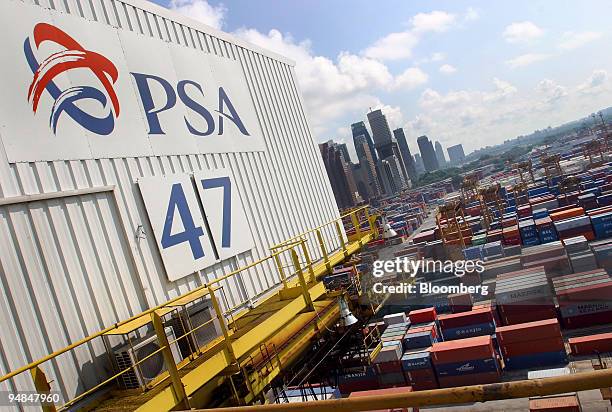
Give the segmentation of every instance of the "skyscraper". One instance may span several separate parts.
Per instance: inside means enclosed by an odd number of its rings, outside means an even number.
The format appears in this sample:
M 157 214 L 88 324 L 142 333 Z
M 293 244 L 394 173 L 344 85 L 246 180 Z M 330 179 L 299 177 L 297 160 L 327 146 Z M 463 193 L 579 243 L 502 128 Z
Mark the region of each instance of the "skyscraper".
M 356 152 L 358 153 L 359 165 L 363 173 L 367 174 L 367 180 L 368 198 L 379 196 L 383 191 L 380 184 L 376 163 L 372 157 L 368 145 L 366 136 L 361 135 L 354 138 Z M 365 199 L 366 197 L 363 193 L 359 192 Z
M 435 150 L 436 158 L 441 169 L 446 167 L 446 160 L 442 146 L 439 141 L 435 141 Z
M 373 135 L 375 147 L 379 155 L 379 158 L 384 159 L 394 156 L 399 160 L 399 167 L 405 182 L 409 182 L 410 179 L 405 166 L 397 143 L 392 134 L 385 115 L 384 115 L 380 109 L 369 112 L 367 115 L 368 119 Z
M 351 163 L 351 161 L 347 146 L 345 143 L 336 143 L 337 146 L 341 151 L 344 157 L 345 162 L 350 163 Z
M 453 146 L 452 146 L 447 149 L 449 157 L 449 160 L 452 165 L 455 166 L 459 165 L 464 162 L 465 158 L 464 150 L 463 149 L 462 144 L 458 144 Z
M 428 136 L 423 135 L 418 138 L 417 141 L 419 149 L 424 165 L 426 171 L 431 172 L 437 170 L 439 166 L 433 146 L 431 142 L 427 137 Z
M 360 160 L 364 155 L 357 149 L 357 145 L 355 143 L 355 139 L 359 136 L 364 136 L 366 140 L 371 156 L 375 164 L 378 162 L 378 158 L 372 138 L 370 134 L 363 121 L 362 121 L 351 124 L 351 129 L 354 143 L 357 151 L 357 155 Z
M 384 159 L 379 160 L 379 169 L 381 173 L 381 178 L 385 192 L 387 195 L 395 194 L 408 187 L 407 183 L 404 178 L 400 166 L 400 160 L 393 155 L 392 155 Z
M 421 156 L 419 153 L 415 153 L 414 157 L 415 165 L 416 170 L 419 175 L 425 173 L 425 169 L 423 161 Z
M 354 206 L 357 200 L 356 195 L 356 186 L 352 174 L 351 166 L 345 161 L 341 149 L 332 141 L 319 144 L 320 150 L 323 160 L 332 188 L 338 208 L 342 209 Z
M 418 176 L 415 165 L 414 160 L 411 154 L 405 135 L 403 128 L 398 128 L 393 131 L 394 136 L 397 141 L 404 164 L 409 177 L 412 183 L 416 183 Z

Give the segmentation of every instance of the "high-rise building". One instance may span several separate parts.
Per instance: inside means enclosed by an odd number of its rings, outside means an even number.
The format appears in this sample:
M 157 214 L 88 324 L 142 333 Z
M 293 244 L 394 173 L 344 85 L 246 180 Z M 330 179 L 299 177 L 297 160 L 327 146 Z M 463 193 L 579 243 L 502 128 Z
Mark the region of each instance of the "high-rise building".
M 425 135 L 418 137 L 417 142 L 421 156 L 422 157 L 425 169 L 428 172 L 432 172 L 440 168 L 439 166 L 433 146 L 431 142 L 427 137 Z
M 381 186 L 375 161 L 374 160 L 371 155 L 367 141 L 367 137 L 365 135 L 361 135 L 354 138 L 356 152 L 358 153 L 359 165 L 363 173 L 367 174 L 367 184 L 368 194 L 367 199 L 378 196 L 383 193 Z M 360 190 L 361 197 L 367 198 Z
M 415 165 L 416 170 L 419 175 L 425 173 L 425 169 L 423 161 L 421 156 L 419 153 L 415 153 L 414 157 Z
M 351 161 L 347 146 L 345 143 L 336 143 L 337 146 L 341 151 L 343 155 L 345 162 L 350 163 L 351 163 Z
M 403 176 L 400 165 L 402 161 L 395 156 L 392 155 L 379 161 L 379 169 L 381 173 L 381 178 L 386 195 L 389 195 L 395 194 L 409 187 Z
M 349 163 L 344 160 L 344 156 L 341 149 L 332 141 L 324 143 L 318 145 L 321 153 L 327 174 L 331 184 L 338 208 L 342 209 L 354 206 L 357 200 L 356 195 L 356 186 L 352 174 L 352 169 Z
M 380 109 L 369 112 L 367 116 L 373 136 L 375 147 L 381 159 L 385 159 L 391 156 L 395 156 L 399 161 L 400 170 L 405 182 L 409 182 L 410 179 L 403 161 L 401 153 L 397 142 L 393 136 L 385 115 L 384 115 Z
M 418 176 L 415 165 L 414 160 L 411 154 L 403 128 L 398 128 L 393 131 L 394 136 L 398 144 L 403 161 L 407 172 L 410 179 L 411 183 L 416 183 Z
M 366 141 L 372 158 L 375 164 L 378 162 L 378 158 L 372 138 L 370 134 L 363 121 L 352 123 L 351 128 L 353 139 L 357 152 L 358 159 L 360 159 L 364 156 L 360 152 L 355 143 L 355 139 L 359 136 L 365 136 Z
M 465 158 L 464 150 L 463 149 L 462 144 L 458 144 L 447 148 L 450 163 L 454 166 L 460 165 L 464 162 Z
M 434 147 L 435 145 L 435 150 L 436 158 L 441 169 L 446 167 L 446 160 L 442 146 L 439 141 L 436 141 Z

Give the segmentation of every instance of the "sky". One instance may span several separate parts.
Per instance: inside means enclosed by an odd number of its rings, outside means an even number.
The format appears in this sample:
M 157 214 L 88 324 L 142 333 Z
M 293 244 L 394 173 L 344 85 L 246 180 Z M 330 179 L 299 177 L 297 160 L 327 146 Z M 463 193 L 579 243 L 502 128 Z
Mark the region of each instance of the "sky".
M 451 0 L 447 1 L 277 0 L 154 0 L 159 4 L 288 57 L 296 62 L 295 71 L 315 137 L 320 142 L 331 139 L 348 144 L 350 153 L 354 156 L 350 124 L 364 119 L 370 109 L 382 108 L 392 128 L 403 127 L 413 153 L 418 151 L 415 138 L 423 134 L 447 147 L 460 142 L 467 153 L 484 146 L 498 144 L 507 139 L 579 118 L 612 105 L 612 56 L 607 47 L 612 37 L 609 21 L 612 10 L 611 1 L 517 0 L 503 2 Z

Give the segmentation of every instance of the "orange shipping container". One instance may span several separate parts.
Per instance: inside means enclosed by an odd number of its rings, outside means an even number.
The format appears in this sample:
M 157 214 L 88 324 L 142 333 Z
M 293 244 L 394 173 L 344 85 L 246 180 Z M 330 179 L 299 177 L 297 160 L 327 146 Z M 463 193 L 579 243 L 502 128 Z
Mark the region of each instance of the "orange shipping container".
M 535 399 L 530 399 L 529 404 L 530 412 L 580 412 L 581 409 L 578 398 L 575 394 L 570 396 L 563 396 L 547 397 Z
M 554 222 L 584 215 L 584 209 L 581 207 L 575 207 L 577 208 L 573 208 L 553 213 L 550 214 L 550 218 Z

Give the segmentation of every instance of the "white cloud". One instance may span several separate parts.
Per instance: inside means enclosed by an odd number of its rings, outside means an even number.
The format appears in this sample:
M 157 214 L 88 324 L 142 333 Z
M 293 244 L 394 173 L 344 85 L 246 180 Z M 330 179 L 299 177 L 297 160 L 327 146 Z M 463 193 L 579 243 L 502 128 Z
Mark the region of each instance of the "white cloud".
M 548 103 L 554 103 L 568 95 L 567 89 L 564 87 L 549 79 L 542 79 L 536 87 L 536 91 L 544 97 L 544 101 Z
M 469 7 L 464 15 L 464 21 L 473 21 L 479 19 L 480 15 L 479 11 L 471 7 Z
M 429 13 L 419 13 L 412 17 L 409 22 L 409 28 L 404 31 L 391 33 L 377 40 L 371 45 L 360 53 L 364 56 L 375 59 L 385 61 L 405 59 L 411 57 L 413 51 L 425 33 L 442 33 L 461 25 L 456 15 L 442 11 L 433 11 Z M 478 16 L 477 12 L 472 9 L 468 9 L 462 21 L 468 21 L 475 20 Z M 437 58 L 443 57 L 443 54 L 438 54 Z
M 221 29 L 223 25 L 227 11 L 227 8 L 221 3 L 216 6 L 212 6 L 205 0 L 170 0 L 169 8 L 178 12 L 186 16 L 201 22 L 216 29 Z
M 290 35 L 280 33 L 277 29 L 264 34 L 252 29 L 242 29 L 234 33 L 250 42 L 293 59 L 296 63 L 295 71 L 301 88 L 315 134 L 323 138 L 329 127 L 338 117 L 354 114 L 362 115 L 366 109 L 380 104 L 380 100 L 371 93 L 377 90 L 386 90 L 396 87 L 397 82 L 383 63 L 367 57 L 341 52 L 335 60 L 314 54 L 309 41 L 296 42 Z
M 512 43 L 526 43 L 540 37 L 544 34 L 544 30 L 539 27 L 530 21 L 526 21 L 522 22 L 516 22 L 511 24 L 506 27 L 503 33 L 503 36 L 507 42 Z
M 398 89 L 413 89 L 424 84 L 428 82 L 428 75 L 419 68 L 415 67 L 412 67 L 407 69 L 402 73 L 396 77 L 394 87 Z
M 457 70 L 455 67 L 449 64 L 445 64 L 439 67 L 439 69 L 440 73 L 448 75 L 451 74 L 455 73 Z
M 493 83 L 495 87 L 495 90 L 489 93 L 484 94 L 483 101 L 497 101 L 506 99 L 511 96 L 518 92 L 517 88 L 510 83 L 506 81 L 497 78 L 493 78 Z
M 606 70 L 600 69 L 593 71 L 591 75 L 587 78 L 585 82 L 580 84 L 577 89 L 580 93 L 587 94 L 595 94 L 600 93 L 606 90 L 609 85 L 609 76 Z
M 602 33 L 590 31 L 578 32 L 570 32 L 572 31 L 563 33 L 561 42 L 558 47 L 562 50 L 570 50 L 578 48 L 586 44 L 598 39 L 602 37 Z
M 456 16 L 452 14 L 442 11 L 433 11 L 429 13 L 419 13 L 412 17 L 410 22 L 415 33 L 432 32 L 443 32 L 448 30 L 452 27 L 456 20 Z
M 552 56 L 548 54 L 528 53 L 529 54 L 524 54 L 512 59 L 505 61 L 512 68 L 517 68 L 527 66 L 537 62 L 545 60 Z
M 373 44 L 364 50 L 363 54 L 367 57 L 380 60 L 396 60 L 408 58 L 412 55 L 412 51 L 418 42 L 418 37 L 413 33 L 408 31 L 404 32 L 391 33 L 384 37 L 378 40 Z

